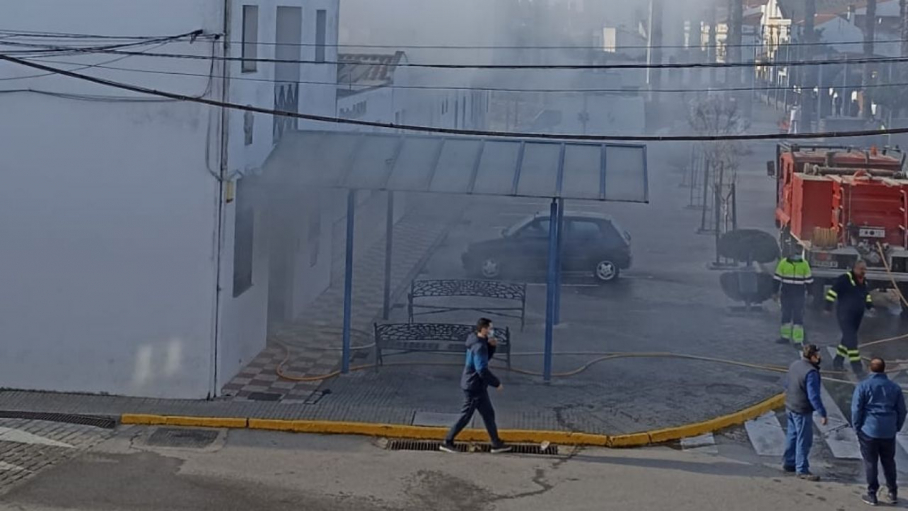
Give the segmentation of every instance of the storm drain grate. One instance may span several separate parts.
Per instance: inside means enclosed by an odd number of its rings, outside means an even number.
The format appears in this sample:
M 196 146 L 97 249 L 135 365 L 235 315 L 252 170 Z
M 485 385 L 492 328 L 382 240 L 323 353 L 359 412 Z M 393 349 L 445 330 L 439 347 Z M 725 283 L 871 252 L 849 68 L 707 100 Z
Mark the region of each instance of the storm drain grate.
M 178 428 L 158 428 L 148 439 L 146 444 L 150 446 L 180 448 L 204 448 L 212 444 L 217 438 L 220 433 L 216 430 L 190 429 Z
M 399 451 L 421 451 L 438 452 L 441 444 L 441 441 L 399 440 L 392 440 L 387 444 L 387 449 Z M 534 444 L 516 444 L 512 446 L 512 453 L 530 455 L 557 456 L 559 453 L 558 446 L 552 445 L 547 445 L 544 449 L 542 445 Z M 459 452 L 466 453 L 476 452 L 477 453 L 489 453 L 492 447 L 488 444 L 477 444 L 457 443 L 456 448 Z
M 117 421 L 109 417 L 59 413 L 32 412 L 10 411 L 0 411 L 0 419 L 13 419 L 34 420 L 64 423 L 96 427 L 106 429 L 113 429 L 117 426 Z
M 254 392 L 248 395 L 248 399 L 252 401 L 266 401 L 275 402 L 279 401 L 283 398 L 283 394 L 277 393 L 258 392 Z

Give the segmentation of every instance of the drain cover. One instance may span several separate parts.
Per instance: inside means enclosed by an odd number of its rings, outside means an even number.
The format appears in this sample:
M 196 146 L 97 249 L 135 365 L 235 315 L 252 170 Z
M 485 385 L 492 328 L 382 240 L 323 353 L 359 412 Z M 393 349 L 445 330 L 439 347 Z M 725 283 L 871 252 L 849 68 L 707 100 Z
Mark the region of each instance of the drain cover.
M 279 401 L 283 398 L 283 394 L 277 393 L 258 392 L 254 392 L 248 395 L 248 399 L 254 401 L 269 401 L 274 402 Z
M 204 448 L 210 445 L 217 439 L 219 432 L 215 430 L 189 429 L 179 428 L 159 428 L 148 438 L 147 445 L 161 447 L 186 448 Z
M 90 426 L 107 429 L 112 429 L 116 427 L 117 421 L 109 417 L 73 414 L 59 413 L 28 412 L 10 411 L 0 411 L 0 418 L 7 419 L 20 419 L 67 423 L 72 424 Z
M 438 451 L 442 442 L 436 441 L 402 440 L 392 440 L 387 444 L 387 449 L 391 450 L 420 451 Z M 536 444 L 518 444 L 512 446 L 512 453 L 520 454 L 535 455 L 557 456 L 559 454 L 557 446 L 549 445 L 544 448 L 540 445 Z M 455 445 L 459 452 L 479 452 L 486 453 L 490 452 L 491 446 L 488 444 L 471 444 L 459 443 Z

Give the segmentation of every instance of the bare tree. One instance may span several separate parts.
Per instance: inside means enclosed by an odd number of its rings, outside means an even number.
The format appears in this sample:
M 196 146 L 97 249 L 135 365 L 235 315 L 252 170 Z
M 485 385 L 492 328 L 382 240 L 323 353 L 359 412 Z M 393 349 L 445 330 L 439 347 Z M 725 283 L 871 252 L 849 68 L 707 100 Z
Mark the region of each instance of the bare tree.
M 807 66 L 801 74 L 803 80 L 801 84 L 802 91 L 801 112 L 805 130 L 810 132 L 810 124 L 813 120 L 814 116 L 814 88 L 820 86 L 817 82 L 817 70 L 816 66 Z M 808 61 L 812 60 L 815 53 L 815 44 L 818 40 L 815 28 L 816 6 L 816 0 L 805 0 L 805 6 L 804 31 L 802 39 L 805 44 L 803 47 L 804 51 L 802 55 L 803 60 Z M 819 112 L 817 112 L 817 119 L 819 122 Z
M 733 140 L 705 141 L 699 148 L 703 156 L 705 177 L 704 183 L 708 182 L 709 190 L 703 200 L 710 200 L 714 197 L 718 198 L 716 206 L 720 209 L 718 217 L 728 218 L 731 213 L 730 202 L 737 178 L 737 172 L 740 158 L 745 152 L 745 147 L 741 142 Z M 738 102 L 731 96 L 711 95 L 693 100 L 689 112 L 689 124 L 697 134 L 705 136 L 714 136 L 740 134 L 747 130 L 747 124 L 741 116 Z M 716 225 L 717 233 L 720 226 Z
M 866 12 L 864 32 L 864 45 L 863 45 L 865 57 L 872 58 L 874 53 L 875 32 L 876 22 L 877 0 L 868 0 L 866 7 Z M 872 112 L 871 101 L 868 96 L 868 90 L 873 81 L 873 76 L 874 68 L 871 62 L 864 63 L 862 99 L 862 116 L 866 119 L 872 118 Z

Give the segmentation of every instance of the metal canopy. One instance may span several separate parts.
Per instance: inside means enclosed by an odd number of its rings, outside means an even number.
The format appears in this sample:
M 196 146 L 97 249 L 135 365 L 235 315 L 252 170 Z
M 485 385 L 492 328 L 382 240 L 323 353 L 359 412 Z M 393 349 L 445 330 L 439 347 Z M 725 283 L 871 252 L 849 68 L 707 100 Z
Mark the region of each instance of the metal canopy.
M 517 139 L 316 131 L 296 131 L 285 134 L 265 164 L 264 173 L 279 175 L 298 185 L 324 188 L 551 198 L 629 202 L 648 202 L 648 184 L 645 145 L 613 144 Z

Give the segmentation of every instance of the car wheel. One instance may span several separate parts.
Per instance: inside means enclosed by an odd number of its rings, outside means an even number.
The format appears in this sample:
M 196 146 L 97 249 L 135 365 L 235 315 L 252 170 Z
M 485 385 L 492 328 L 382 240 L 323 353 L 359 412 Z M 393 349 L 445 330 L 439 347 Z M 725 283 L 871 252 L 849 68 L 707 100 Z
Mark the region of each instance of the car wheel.
M 479 267 L 479 272 L 481 276 L 487 279 L 497 279 L 501 274 L 501 263 L 496 259 L 489 257 L 482 260 Z
M 605 259 L 596 263 L 594 270 L 594 277 L 601 283 L 608 283 L 613 282 L 618 279 L 620 272 L 619 267 L 612 260 Z

